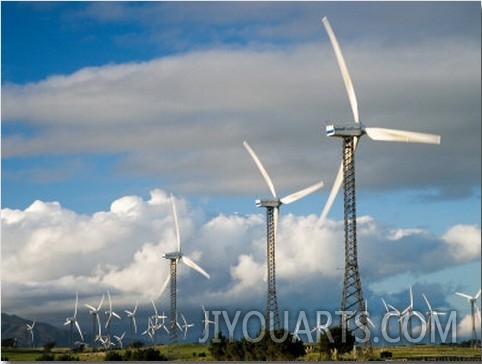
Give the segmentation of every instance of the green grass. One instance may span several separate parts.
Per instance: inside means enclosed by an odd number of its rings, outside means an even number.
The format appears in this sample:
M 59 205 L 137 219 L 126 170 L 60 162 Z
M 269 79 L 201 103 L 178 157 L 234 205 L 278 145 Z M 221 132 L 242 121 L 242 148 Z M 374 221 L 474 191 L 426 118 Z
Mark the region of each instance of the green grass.
M 475 361 L 480 361 L 481 355 L 480 348 L 473 348 L 453 347 L 444 345 L 440 346 L 424 345 L 414 345 L 412 346 L 377 347 L 373 348 L 372 358 L 376 359 L 380 358 L 380 352 L 385 351 L 391 352 L 394 360 L 409 358 L 416 358 L 420 356 L 473 356 Z M 162 354 L 169 357 L 171 360 L 184 361 L 211 361 L 213 360 L 209 352 L 209 345 L 193 344 L 181 344 L 176 348 L 172 349 L 168 352 L 168 346 L 164 345 L 155 347 Z M 1 358 L 6 358 L 10 361 L 34 361 L 43 354 L 43 350 L 39 349 L 18 348 L 12 349 L 6 348 L 2 348 Z M 72 354 L 73 356 L 77 356 L 82 361 L 96 362 L 103 361 L 105 352 L 87 352 Z M 320 357 L 317 352 L 312 352 L 300 359 L 306 361 L 318 361 Z M 69 352 L 68 348 L 54 348 L 51 353 L 57 356 Z M 346 359 L 353 358 L 353 354 L 349 353 L 344 356 Z M 121 355 L 126 350 L 118 350 Z M 360 354 L 359 360 L 363 359 Z M 365 356 L 365 360 L 370 359 Z

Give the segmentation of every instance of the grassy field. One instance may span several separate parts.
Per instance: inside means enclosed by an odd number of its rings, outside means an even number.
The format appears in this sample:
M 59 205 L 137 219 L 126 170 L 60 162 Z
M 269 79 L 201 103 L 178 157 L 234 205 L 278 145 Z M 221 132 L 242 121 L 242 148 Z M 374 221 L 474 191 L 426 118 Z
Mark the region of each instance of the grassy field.
M 438 356 L 436 357 L 449 356 L 470 357 L 474 361 L 481 361 L 481 353 L 480 348 L 468 348 L 444 346 L 418 345 L 412 346 L 379 347 L 373 348 L 373 352 L 371 357 L 364 357 L 360 352 L 357 357 L 358 360 L 379 359 L 381 351 L 387 351 L 392 353 L 392 360 L 401 360 L 405 359 L 422 360 L 429 357 Z M 168 352 L 168 346 L 157 346 L 156 348 L 161 354 L 179 361 L 213 361 L 207 345 L 193 344 L 182 344 L 177 348 Z M 10 349 L 2 348 L 2 360 L 15 361 L 34 361 L 44 353 L 41 349 L 30 349 L 24 348 Z M 105 356 L 105 352 L 88 352 L 72 354 L 80 360 L 92 362 L 103 361 Z M 64 348 L 53 348 L 52 353 L 58 361 L 60 356 L 69 353 L 69 350 Z M 320 356 L 317 352 L 312 352 L 300 359 L 304 361 L 316 361 L 320 360 Z M 349 353 L 338 359 L 353 360 L 355 354 Z M 118 353 L 123 354 L 124 350 L 117 350 Z M 325 360 L 329 358 L 321 358 Z

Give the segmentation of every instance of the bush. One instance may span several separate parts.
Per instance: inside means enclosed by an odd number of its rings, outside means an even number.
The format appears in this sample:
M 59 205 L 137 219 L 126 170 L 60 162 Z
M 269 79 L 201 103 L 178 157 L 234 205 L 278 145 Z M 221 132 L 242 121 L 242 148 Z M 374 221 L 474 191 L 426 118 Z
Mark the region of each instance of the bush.
M 320 352 L 325 354 L 330 355 L 335 352 L 339 355 L 349 352 L 353 349 L 355 342 L 355 337 L 348 331 L 339 326 L 331 328 L 320 336 L 319 347 Z
M 79 357 L 70 355 L 71 354 L 61 354 L 55 358 L 55 360 L 62 361 L 80 361 Z
M 104 359 L 104 361 L 121 361 L 123 360 L 123 356 L 119 353 L 115 351 L 108 351 L 105 356 Z
M 54 355 L 50 354 L 48 354 L 44 353 L 35 359 L 37 361 L 54 361 Z

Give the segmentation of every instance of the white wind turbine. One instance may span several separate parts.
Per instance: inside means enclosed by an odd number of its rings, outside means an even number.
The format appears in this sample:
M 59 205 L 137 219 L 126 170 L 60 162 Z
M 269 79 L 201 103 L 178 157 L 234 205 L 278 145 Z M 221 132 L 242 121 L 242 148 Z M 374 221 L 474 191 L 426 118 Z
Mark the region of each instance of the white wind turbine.
M 436 316 L 442 315 L 446 315 L 446 313 L 433 310 L 430 304 L 428 299 L 424 293 L 422 293 L 422 295 L 428 307 L 428 311 L 426 312 L 427 316 L 427 328 L 430 333 L 431 333 L 431 337 L 434 336 L 433 325 L 433 317 Z
M 120 347 L 121 350 L 123 348 L 123 344 L 122 340 L 124 337 L 126 333 L 125 330 L 122 335 L 120 337 L 116 335 L 114 335 L 115 340 L 116 340 Z
M 93 342 L 92 345 L 94 346 L 97 337 L 101 335 L 101 325 L 100 321 L 99 312 L 102 306 L 105 297 L 104 293 L 98 306 L 96 307 L 93 306 L 85 303 L 85 307 L 89 308 L 89 313 L 92 314 L 93 318 L 93 331 L 92 338 Z
M 113 311 L 112 304 L 111 296 L 109 290 L 107 292 L 108 296 L 109 306 L 109 310 L 104 313 L 108 316 L 106 322 L 105 327 L 107 331 L 107 339 L 109 340 L 109 344 L 111 344 L 111 332 L 110 332 L 112 316 L 120 320 L 121 318 L 117 313 Z
M 29 333 L 30 331 L 31 339 L 31 348 L 35 347 L 34 346 L 34 330 L 33 330 L 35 326 L 36 321 L 35 318 L 34 319 L 30 325 L 26 323 L 26 329 Z
M 464 293 L 456 292 L 455 294 L 466 299 L 470 304 L 471 306 L 471 310 L 472 332 L 472 346 L 476 346 L 477 337 L 475 325 L 475 312 L 476 310 L 479 318 L 479 322 L 481 322 L 481 315 L 479 307 L 476 304 L 477 299 L 480 297 L 481 293 L 481 289 L 479 289 L 479 290 L 475 296 L 471 296 Z
M 383 298 L 381 298 L 381 300 L 384 305 L 386 312 L 384 316 L 385 324 L 384 330 L 388 335 L 389 329 L 389 321 L 390 317 L 394 316 L 400 318 L 401 314 L 399 310 L 398 310 L 392 306 L 387 304 Z M 397 320 L 399 328 L 399 335 L 401 335 L 401 321 Z M 392 310 L 389 310 L 389 306 L 390 308 Z
M 266 170 L 258 157 L 245 139 L 243 145 L 254 161 L 267 185 L 272 195 L 272 198 L 256 200 L 256 207 L 266 207 L 267 219 L 267 295 L 265 319 L 268 324 L 268 328 L 272 330 L 280 328 L 280 322 L 276 288 L 276 236 L 279 214 L 279 207 L 283 204 L 289 204 L 298 200 L 320 189 L 323 185 L 323 180 L 309 187 L 302 190 L 281 198 L 278 197 L 272 181 Z
M 84 341 L 84 338 L 77 319 L 78 298 L 78 292 L 76 292 L 76 299 L 74 307 L 74 315 L 71 317 L 66 318 L 66 323 L 65 321 L 64 325 L 70 325 L 70 346 L 72 350 L 73 348 L 73 327 L 74 325 L 77 329 L 82 341 Z
M 169 330 L 165 327 L 165 319 L 168 317 L 164 315 L 164 311 L 162 315 L 158 315 L 158 311 L 153 299 L 151 297 L 151 301 L 154 311 L 154 315 L 151 316 L 152 324 L 151 328 L 152 328 L 153 341 L 154 345 L 156 345 L 156 341 L 157 331 L 162 328 L 166 331 L 167 334 L 169 334 Z M 158 321 L 161 320 L 160 322 Z
M 204 318 L 202 321 L 204 325 L 203 330 L 203 337 L 206 337 L 206 334 L 209 329 L 208 330 L 208 325 L 211 324 L 215 325 L 215 322 L 211 320 L 209 320 L 208 313 L 205 309 L 205 308 L 202 304 L 202 307 Z M 217 335 L 217 333 L 213 333 L 216 335 Z
M 133 345 L 134 335 L 135 332 L 137 335 L 137 330 L 136 317 L 135 317 L 138 305 L 138 301 L 137 301 L 133 310 L 134 311 L 124 310 L 125 314 L 126 313 L 130 323 L 130 333 L 131 345 Z
M 177 344 L 177 332 L 176 327 L 178 326 L 177 317 L 177 265 L 181 261 L 189 267 L 195 270 L 210 280 L 210 275 L 203 269 L 188 257 L 181 252 L 181 243 L 178 219 L 174 198 L 171 193 L 171 201 L 175 226 L 177 251 L 163 254 L 163 258 L 170 260 L 170 270 L 166 280 L 161 289 L 160 296 L 170 282 L 170 326 L 169 330 L 170 334 L 170 344 Z
M 410 303 L 401 313 L 399 320 L 401 321 L 406 320 L 408 333 L 410 338 L 412 338 L 412 322 L 411 317 L 413 316 L 417 316 L 422 322 L 422 324 L 426 324 L 423 316 L 418 312 L 414 310 L 413 303 L 413 297 L 412 286 L 410 286 Z
M 184 341 L 186 341 L 187 337 L 187 333 L 189 328 L 194 326 L 194 323 L 188 323 L 184 315 L 181 312 L 181 317 L 183 321 L 183 324 L 181 326 L 181 331 L 185 332 L 184 333 Z
M 351 311 L 356 308 L 361 312 L 365 312 L 361 283 L 358 266 L 357 251 L 356 228 L 355 168 L 355 153 L 359 139 L 365 134 L 372 140 L 399 142 L 440 144 L 440 136 L 436 135 L 391 129 L 367 127 L 360 122 L 357 99 L 354 89 L 342 52 L 328 19 L 324 17 L 322 21 L 329 37 L 341 72 L 349 99 L 353 115 L 353 122 L 326 126 L 326 135 L 332 137 L 339 137 L 343 139 L 343 159 L 326 204 L 322 212 L 321 219 L 325 219 L 343 182 L 344 184 L 344 211 L 345 233 L 345 269 L 341 311 Z

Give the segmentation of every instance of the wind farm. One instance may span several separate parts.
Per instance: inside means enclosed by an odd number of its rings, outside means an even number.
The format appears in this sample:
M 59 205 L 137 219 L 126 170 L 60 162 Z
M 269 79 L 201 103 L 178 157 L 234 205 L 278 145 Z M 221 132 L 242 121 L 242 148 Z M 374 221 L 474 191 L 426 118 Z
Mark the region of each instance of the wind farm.
M 183 361 L 214 360 L 480 360 L 480 299 L 480 9 L 469 4 L 205 3 L 201 8 L 192 3 L 59 3 L 51 7 L 12 4 L 2 4 L 3 52 L 2 71 L 2 360 L 179 360 Z

